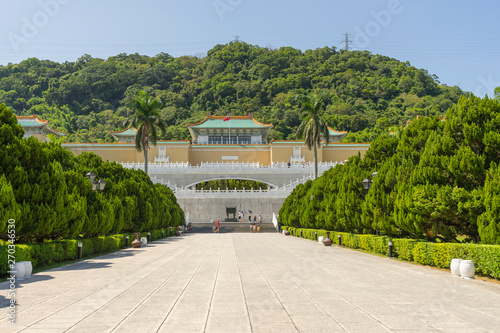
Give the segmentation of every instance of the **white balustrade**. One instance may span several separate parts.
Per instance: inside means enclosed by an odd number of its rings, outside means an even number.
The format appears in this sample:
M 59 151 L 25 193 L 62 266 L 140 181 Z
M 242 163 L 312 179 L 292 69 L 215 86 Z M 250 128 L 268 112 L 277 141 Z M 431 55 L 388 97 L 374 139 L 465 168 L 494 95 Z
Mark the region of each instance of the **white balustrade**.
M 302 171 L 305 169 L 313 170 L 315 164 L 311 162 L 303 163 L 294 163 L 290 164 L 287 162 L 272 163 L 271 165 L 262 165 L 258 162 L 230 162 L 226 163 L 218 162 L 203 162 L 199 165 L 193 166 L 188 162 L 154 162 L 152 163 L 148 163 L 148 170 L 150 173 L 173 172 L 184 172 L 187 170 L 194 170 L 198 171 L 218 169 L 240 171 L 245 171 L 252 168 L 252 172 L 266 172 L 271 169 L 280 169 L 280 172 L 287 171 L 293 172 Z M 318 171 L 321 173 L 338 164 L 343 164 L 343 162 L 320 162 L 318 165 Z M 122 166 L 129 169 L 133 169 L 144 170 L 144 163 L 134 162 L 121 162 Z
M 292 172 L 309 172 L 309 176 L 304 176 L 281 186 L 269 188 L 265 190 L 260 189 L 224 190 L 195 190 L 192 186 L 188 188 L 181 187 L 164 180 L 163 178 L 159 179 L 153 175 L 150 176 L 152 182 L 164 185 L 168 187 L 177 194 L 206 195 L 235 193 L 252 195 L 255 193 L 280 193 L 291 192 L 298 184 L 302 184 L 312 178 L 313 163 L 292 164 L 288 166 L 288 162 L 273 163 L 272 165 L 265 166 L 261 165 L 257 162 L 233 162 L 228 163 L 214 162 L 203 162 L 198 166 L 192 166 L 187 162 L 157 162 L 148 164 L 148 170 L 150 174 L 159 173 L 185 173 L 189 172 L 204 173 L 202 172 L 213 173 L 216 171 L 227 172 L 267 172 L 274 170 L 281 172 L 289 170 Z M 318 167 L 319 175 L 330 168 L 343 163 L 329 162 L 319 162 Z M 121 165 L 126 168 L 144 170 L 144 163 L 132 162 L 122 162 Z

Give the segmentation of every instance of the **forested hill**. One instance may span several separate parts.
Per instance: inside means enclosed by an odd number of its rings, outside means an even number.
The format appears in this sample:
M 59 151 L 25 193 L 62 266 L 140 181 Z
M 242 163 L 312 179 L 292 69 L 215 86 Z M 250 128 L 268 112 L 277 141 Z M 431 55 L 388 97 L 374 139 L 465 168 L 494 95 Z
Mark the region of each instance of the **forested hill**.
M 162 99 L 164 106 L 161 115 L 169 126 L 165 139 L 184 139 L 190 136 L 184 125 L 202 120 L 208 111 L 218 115 L 245 115 L 251 111 L 260 122 L 275 124 L 270 137 L 278 139 L 294 139 L 301 118 L 295 95 L 324 90 L 330 92 L 325 115 L 330 126 L 338 130 L 349 131 L 348 141 L 366 142 L 395 125 L 401 125 L 420 114 L 427 115 L 445 114 L 446 110 L 456 103 L 462 92 L 459 88 L 441 85 L 435 76 L 406 62 L 364 51 L 337 51 L 333 46 L 304 51 L 285 46 L 275 50 L 237 42 L 224 45 L 217 45 L 202 58 L 187 56 L 175 58 L 163 53 L 154 57 L 121 54 L 105 60 L 86 55 L 73 62 L 58 63 L 48 60 L 28 59 L 19 63 L 0 67 L 0 103 L 5 103 L 19 115 L 37 114 L 56 128 L 70 133 L 67 141 L 87 142 L 112 141 L 109 131 L 119 130 L 129 111 L 125 107 L 129 98 L 142 89 Z

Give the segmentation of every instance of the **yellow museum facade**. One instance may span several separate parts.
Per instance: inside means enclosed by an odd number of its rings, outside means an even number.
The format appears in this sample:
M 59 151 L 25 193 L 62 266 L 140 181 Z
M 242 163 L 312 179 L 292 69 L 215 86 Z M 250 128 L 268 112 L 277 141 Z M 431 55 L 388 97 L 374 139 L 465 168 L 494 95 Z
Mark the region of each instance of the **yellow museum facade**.
M 205 119 L 199 123 L 187 125 L 193 140 L 175 141 L 158 141 L 156 146 L 150 146 L 148 157 L 148 163 L 181 163 L 196 166 L 206 162 L 225 163 L 257 163 L 261 165 L 268 165 L 280 163 L 309 163 L 313 161 L 313 150 L 308 150 L 303 141 L 267 140 L 272 124 L 263 124 L 255 120 L 251 113 L 247 116 L 237 116 L 227 117 L 213 116 L 209 113 Z M 143 152 L 138 152 L 135 148 L 134 141 L 136 130 L 131 127 L 121 131 L 111 133 L 117 142 L 112 143 L 63 143 L 62 146 L 71 151 L 75 156 L 85 152 L 93 152 L 104 160 L 119 162 L 144 163 L 144 157 Z M 319 162 L 340 162 L 346 160 L 351 156 L 359 153 L 363 156 L 370 144 L 339 143 L 340 139 L 348 133 L 329 130 L 329 143 L 325 145 L 324 140 L 317 150 Z M 67 134 L 51 128 L 48 123 L 34 115 L 29 117 L 18 117 L 18 122 L 25 130 L 25 137 L 34 136 L 43 141 L 48 141 L 47 135 L 65 136 Z

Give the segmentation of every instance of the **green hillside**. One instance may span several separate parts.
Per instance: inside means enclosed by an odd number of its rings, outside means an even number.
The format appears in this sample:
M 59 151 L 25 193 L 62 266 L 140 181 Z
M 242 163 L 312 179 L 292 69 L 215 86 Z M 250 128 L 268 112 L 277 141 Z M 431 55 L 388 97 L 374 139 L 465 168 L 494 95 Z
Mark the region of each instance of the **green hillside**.
M 49 121 L 52 126 L 70 134 L 66 140 L 72 142 L 112 142 L 109 131 L 121 129 L 122 122 L 129 112 L 125 106 L 129 98 L 142 88 L 161 99 L 165 105 L 160 115 L 170 125 L 164 139 L 189 139 L 185 124 L 202 120 L 208 111 L 218 115 L 245 115 L 250 111 L 258 121 L 274 123 L 270 138 L 295 140 L 296 130 L 300 122 L 299 107 L 294 96 L 320 90 L 329 92 L 325 116 L 330 126 L 338 130 L 351 132 L 345 141 L 371 141 L 394 126 L 400 126 L 420 113 L 427 116 L 442 114 L 457 102 L 462 92 L 459 88 L 441 85 L 435 76 L 406 62 L 364 51 L 337 51 L 333 46 L 304 51 L 285 46 L 275 50 L 238 42 L 225 45 L 217 45 L 203 58 L 184 56 L 176 58 L 164 53 L 151 57 L 134 54 L 121 54 L 104 60 L 85 55 L 74 62 L 57 63 L 49 60 L 28 59 L 20 63 L 0 67 L 0 103 L 4 103 L 18 115 L 36 114 Z

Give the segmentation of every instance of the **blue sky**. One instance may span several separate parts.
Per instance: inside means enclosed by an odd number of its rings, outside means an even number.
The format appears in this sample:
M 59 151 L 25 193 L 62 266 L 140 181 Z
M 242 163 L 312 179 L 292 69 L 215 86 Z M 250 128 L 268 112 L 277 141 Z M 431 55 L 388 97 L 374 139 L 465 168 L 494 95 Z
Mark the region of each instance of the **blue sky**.
M 137 1 L 99 0 L 4 0 L 0 28 L 0 65 L 19 62 L 31 56 L 60 62 L 74 61 L 84 54 L 104 58 L 121 53 L 139 53 L 153 56 L 163 51 L 174 56 L 203 54 L 217 44 L 225 44 L 239 35 L 241 40 L 256 45 L 273 47 L 290 46 L 304 50 L 327 46 L 343 47 L 344 34 L 348 32 L 352 49 L 366 50 L 409 62 L 416 67 L 425 69 L 439 77 L 440 82 L 451 86 L 456 85 L 480 95 L 492 95 L 494 87 L 500 86 L 500 36 L 500 2 L 488 0 L 475 3 L 463 1 L 435 0 L 359 0 L 355 1 L 321 0 L 207 0 L 161 1 L 145 0 Z

